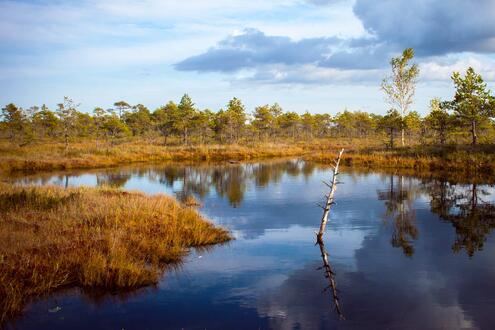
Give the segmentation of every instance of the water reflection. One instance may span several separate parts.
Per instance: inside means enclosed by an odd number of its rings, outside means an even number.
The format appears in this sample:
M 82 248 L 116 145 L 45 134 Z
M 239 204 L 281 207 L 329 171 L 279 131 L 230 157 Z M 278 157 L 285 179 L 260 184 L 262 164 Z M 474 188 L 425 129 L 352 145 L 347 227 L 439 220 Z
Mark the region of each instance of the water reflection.
M 418 239 L 419 232 L 415 224 L 416 215 L 413 204 L 418 195 L 418 189 L 414 185 L 411 179 L 406 179 L 403 175 L 397 178 L 393 175 L 389 176 L 389 187 L 387 190 L 377 191 L 378 199 L 384 201 L 386 206 L 385 219 L 392 221 L 393 231 L 391 242 L 392 246 L 397 248 L 401 248 L 403 252 L 406 256 L 411 257 L 414 253 L 413 241 Z
M 323 265 L 317 269 L 320 270 L 324 270 L 325 277 L 328 281 L 329 285 L 325 287 L 324 292 L 331 290 L 332 297 L 336 312 L 341 320 L 345 320 L 345 318 L 341 308 L 335 278 L 335 274 L 333 270 L 329 261 L 329 254 L 325 248 L 323 240 L 318 240 L 317 243 L 319 246 L 320 251 L 323 263 Z
M 94 172 L 97 186 L 109 186 L 119 188 L 125 187 L 129 180 L 134 177 L 146 177 L 148 180 L 158 182 L 172 189 L 177 183 L 181 183 L 181 190 L 176 192 L 177 199 L 184 200 L 194 194 L 202 199 L 213 189 L 219 196 L 227 198 L 231 206 L 239 207 L 243 201 L 248 182 L 253 181 L 256 187 L 263 188 L 270 184 L 279 182 L 285 174 L 294 177 L 302 175 L 308 179 L 317 167 L 313 164 L 304 162 L 300 160 L 288 160 L 259 163 L 237 164 L 217 164 L 187 165 L 171 163 L 167 165 L 163 165 L 147 167 L 135 167 L 95 171 L 86 171 L 69 173 L 57 175 L 47 174 L 42 174 L 29 177 L 24 177 L 15 181 L 24 183 L 47 184 L 51 183 L 67 187 L 73 184 L 77 185 L 82 182 L 77 179 Z M 82 183 L 91 184 L 83 178 Z
M 470 256 L 483 249 L 484 242 L 495 227 L 495 205 L 490 198 L 493 198 L 487 187 L 481 187 L 477 184 L 466 185 L 454 184 L 450 183 L 445 180 L 434 180 L 424 183 L 424 189 L 430 194 L 430 199 L 431 211 L 439 215 L 445 221 L 449 222 L 454 226 L 456 234 L 455 241 L 452 246 L 452 251 L 457 252 L 464 250 Z
M 108 186 L 116 188 L 121 188 L 125 186 L 125 185 L 131 177 L 132 175 L 128 173 L 121 173 L 108 172 L 110 173 L 105 173 L 97 174 L 96 177 L 96 185 L 99 186 Z M 68 184 L 68 176 L 66 176 L 66 187 Z
M 489 235 L 495 227 L 495 205 L 493 199 L 493 193 L 490 187 L 486 185 L 482 186 L 476 183 L 468 184 L 455 183 L 444 178 L 436 178 L 425 180 L 419 183 L 413 178 L 400 175 L 390 175 L 388 179 L 389 183 L 388 189 L 377 191 L 378 199 L 385 202 L 385 219 L 392 223 L 393 231 L 391 241 L 393 247 L 401 248 L 404 254 L 409 257 L 414 256 L 414 242 L 419 238 L 419 231 L 416 224 L 416 214 L 414 204 L 420 197 L 428 196 L 431 211 L 439 216 L 442 220 L 452 224 L 455 229 L 456 237 L 451 249 L 455 252 L 459 252 L 463 250 L 470 256 L 483 249 L 483 245 Z

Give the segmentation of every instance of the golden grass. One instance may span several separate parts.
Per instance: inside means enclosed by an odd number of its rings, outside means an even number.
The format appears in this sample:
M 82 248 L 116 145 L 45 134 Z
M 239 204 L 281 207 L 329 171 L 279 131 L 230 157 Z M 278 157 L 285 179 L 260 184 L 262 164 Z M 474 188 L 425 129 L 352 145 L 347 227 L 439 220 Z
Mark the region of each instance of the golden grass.
M 0 184 L 0 322 L 21 311 L 24 305 L 29 299 L 62 287 L 77 286 L 85 288 L 130 289 L 156 283 L 164 270 L 167 263 L 179 261 L 190 247 L 199 247 L 228 241 L 232 238 L 227 231 L 216 227 L 204 219 L 193 209 L 178 204 L 173 198 L 161 195 L 149 196 L 134 192 L 130 193 L 112 189 L 80 188 L 63 189 L 56 187 L 24 187 Z
M 64 146 L 60 143 L 48 143 L 32 145 L 22 147 L 14 146 L 6 142 L 0 143 L 0 171 L 6 172 L 17 171 L 63 170 L 68 169 L 106 167 L 137 162 L 200 160 L 204 161 L 237 160 L 246 160 L 290 156 L 298 156 L 304 153 L 303 147 L 286 144 L 255 144 L 243 146 L 239 145 L 208 145 L 186 146 L 166 146 L 149 144 L 144 141 L 132 141 L 116 145 L 97 148 L 94 143 L 86 142 L 73 144 L 68 153 L 64 153 Z
M 414 170 L 418 172 L 429 171 L 437 171 L 463 173 L 467 174 L 471 176 L 482 175 L 487 176 L 495 173 L 495 146 L 488 145 L 474 147 L 468 146 L 447 146 L 443 147 L 435 146 L 418 146 L 398 148 L 392 150 L 367 148 L 367 149 L 351 149 L 344 153 L 342 166 L 362 167 L 373 169 L 385 170 L 390 169 L 401 169 Z M 337 152 L 336 148 L 323 152 L 321 151 L 304 156 L 305 159 L 321 163 L 330 163 L 335 159 Z
M 94 141 L 75 143 L 71 145 L 69 152 L 65 153 L 63 143 L 48 142 L 19 147 L 5 141 L 0 143 L 0 172 L 58 170 L 106 167 L 139 162 L 170 161 L 235 161 L 282 157 L 303 157 L 307 160 L 327 163 L 333 160 L 337 151 L 345 147 L 343 166 L 359 166 L 377 169 L 384 168 L 478 172 L 495 173 L 495 145 L 482 145 L 475 148 L 466 145 L 434 146 L 426 146 L 416 145 L 393 149 L 385 149 L 379 139 L 362 139 L 328 138 L 297 142 L 279 141 L 271 143 L 247 143 L 243 145 L 205 145 L 183 146 L 165 146 L 141 140 L 129 140 L 113 146 L 107 145 L 97 148 Z

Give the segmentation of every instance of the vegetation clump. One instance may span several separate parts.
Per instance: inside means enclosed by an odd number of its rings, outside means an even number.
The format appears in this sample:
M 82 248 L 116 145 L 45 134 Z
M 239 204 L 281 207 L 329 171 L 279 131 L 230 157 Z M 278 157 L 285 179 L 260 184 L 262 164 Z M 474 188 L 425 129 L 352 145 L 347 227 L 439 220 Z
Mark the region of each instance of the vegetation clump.
M 98 288 L 115 290 L 135 288 L 156 283 L 168 263 L 180 261 L 190 247 L 200 247 L 228 241 L 232 238 L 226 230 L 218 228 L 203 218 L 192 208 L 182 206 L 172 198 L 162 195 L 153 196 L 107 188 L 76 188 L 64 189 L 57 187 L 25 187 L 0 184 L 0 321 L 19 313 L 30 298 L 39 296 L 59 288 L 76 286 L 86 289 Z

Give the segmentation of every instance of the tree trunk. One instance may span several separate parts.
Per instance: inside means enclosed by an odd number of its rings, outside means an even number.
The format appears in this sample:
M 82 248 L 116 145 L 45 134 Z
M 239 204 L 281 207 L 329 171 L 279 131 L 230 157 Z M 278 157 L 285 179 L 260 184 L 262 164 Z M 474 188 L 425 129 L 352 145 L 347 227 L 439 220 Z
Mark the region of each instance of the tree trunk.
M 184 131 L 183 138 L 183 144 L 186 145 L 188 144 L 188 132 L 187 127 Z
M 473 120 L 471 124 L 472 124 L 471 130 L 472 138 L 472 144 L 474 147 L 477 143 L 477 139 L 476 126 L 476 121 Z
M 440 144 L 443 146 L 445 144 L 446 140 L 446 135 L 445 128 L 442 127 L 440 131 Z
M 390 148 L 393 149 L 394 147 L 394 131 L 393 127 L 390 131 Z
M 69 146 L 68 134 L 66 131 L 64 135 L 65 141 L 65 152 L 67 153 Z
M 403 127 L 401 130 L 401 144 L 403 148 L 405 145 L 405 131 Z

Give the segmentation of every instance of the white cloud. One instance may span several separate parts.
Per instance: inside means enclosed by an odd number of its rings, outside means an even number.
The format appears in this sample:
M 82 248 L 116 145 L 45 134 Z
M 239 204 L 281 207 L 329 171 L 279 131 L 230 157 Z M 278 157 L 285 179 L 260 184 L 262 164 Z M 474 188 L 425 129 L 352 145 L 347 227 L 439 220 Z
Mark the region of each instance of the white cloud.
M 488 56 L 472 54 L 465 54 L 461 56 L 442 58 L 435 58 L 427 60 L 420 64 L 421 80 L 426 81 L 449 81 L 454 71 L 464 73 L 469 67 L 473 67 L 477 72 L 481 74 L 485 81 L 495 81 L 495 59 Z

